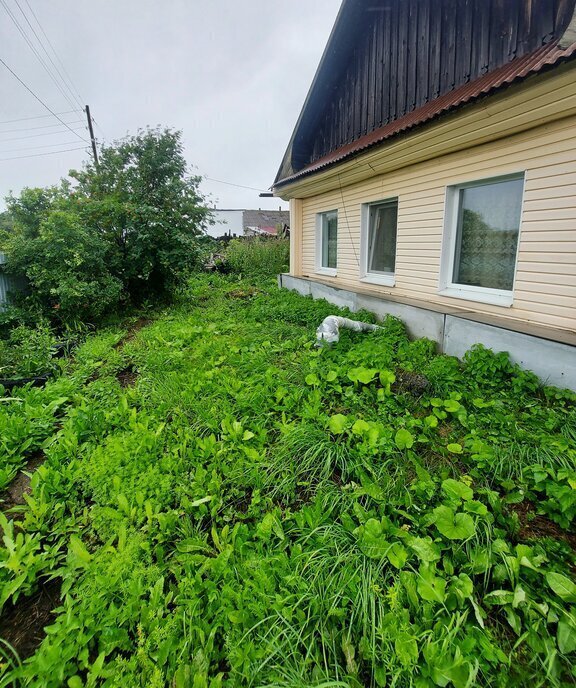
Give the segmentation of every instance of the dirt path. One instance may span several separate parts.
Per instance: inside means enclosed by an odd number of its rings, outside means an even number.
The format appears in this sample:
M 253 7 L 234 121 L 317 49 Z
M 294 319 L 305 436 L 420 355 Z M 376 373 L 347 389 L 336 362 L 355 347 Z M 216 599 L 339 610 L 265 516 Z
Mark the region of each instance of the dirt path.
M 144 317 L 140 317 L 134 324 L 130 326 L 127 333 L 115 344 L 113 348 L 117 349 L 121 347 L 125 344 L 133 339 L 139 331 L 151 323 L 152 321 L 151 319 Z
M 30 597 L 19 599 L 16 604 L 6 604 L 0 618 L 0 637 L 12 647 L 21 661 L 32 655 L 40 645 L 46 634 L 44 629 L 52 622 L 56 615 L 54 610 L 60 605 L 60 596 L 61 580 L 54 580 L 41 585 L 40 589 Z

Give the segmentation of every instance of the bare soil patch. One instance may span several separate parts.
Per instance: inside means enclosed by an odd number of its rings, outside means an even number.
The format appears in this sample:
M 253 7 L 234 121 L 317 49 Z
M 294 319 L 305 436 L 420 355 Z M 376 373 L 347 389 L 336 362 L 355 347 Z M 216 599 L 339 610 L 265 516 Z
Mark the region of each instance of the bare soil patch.
M 407 393 L 417 397 L 421 396 L 431 386 L 428 380 L 424 375 L 403 369 L 398 367 L 395 371 L 396 379 L 391 388 L 396 393 Z
M 0 618 L 0 637 L 14 649 L 21 661 L 32 655 L 40 645 L 46 634 L 44 628 L 51 624 L 56 615 L 54 610 L 59 606 L 61 581 L 54 580 L 41 585 L 40 589 L 30 597 L 21 598 L 14 604 L 7 604 L 4 609 Z
M 28 460 L 24 468 L 20 470 L 12 482 L 1 496 L 3 500 L 2 509 L 5 512 L 14 507 L 26 504 L 25 495 L 31 494 L 31 475 L 26 475 L 33 472 L 45 461 L 45 457 L 42 452 L 38 452 Z M 11 515 L 14 520 L 21 520 L 22 515 L 18 513 Z
M 131 364 L 116 373 L 116 377 L 122 387 L 125 388 L 133 386 L 135 384 L 138 377 L 138 373 L 132 364 Z
M 517 514 L 520 522 L 520 529 L 518 535 L 519 540 L 528 540 L 549 537 L 566 542 L 576 552 L 576 533 L 563 530 L 560 526 L 544 516 L 536 514 L 534 505 L 526 500 L 522 502 L 510 506 L 511 511 Z

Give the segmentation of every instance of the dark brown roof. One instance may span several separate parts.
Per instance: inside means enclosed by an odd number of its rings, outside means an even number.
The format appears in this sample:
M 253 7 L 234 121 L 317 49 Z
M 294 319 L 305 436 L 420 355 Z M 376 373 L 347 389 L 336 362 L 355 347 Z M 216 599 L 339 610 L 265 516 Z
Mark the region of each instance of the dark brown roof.
M 494 92 L 511 84 L 572 58 L 576 57 L 576 42 L 564 49 L 559 47 L 558 41 L 546 45 L 522 57 L 515 59 L 508 63 L 467 84 L 445 94 L 404 116 L 326 155 L 294 174 L 277 181 L 273 188 L 278 188 L 352 157 L 393 137 L 431 121 L 439 116 Z

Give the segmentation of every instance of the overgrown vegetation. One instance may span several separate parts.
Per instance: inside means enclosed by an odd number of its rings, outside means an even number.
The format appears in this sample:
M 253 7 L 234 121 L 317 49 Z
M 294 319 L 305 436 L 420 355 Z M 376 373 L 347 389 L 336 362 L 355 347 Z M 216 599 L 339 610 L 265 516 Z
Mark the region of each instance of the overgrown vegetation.
M 53 370 L 55 366 L 53 358 L 56 345 L 56 340 L 49 326 L 40 322 L 36 327 L 32 328 L 22 325 L 11 329 L 6 339 L 0 339 L 0 379 L 4 379 L 39 376 Z
M 82 170 L 69 172 L 73 182 L 63 181 L 60 186 L 43 189 L 25 189 L 20 196 L 7 198 L 9 214 L 3 217 L 0 227 L 0 242 L 8 256 L 7 268 L 13 275 L 26 278 L 30 289 L 20 296 L 19 304 L 23 310 L 4 314 L 3 319 L 29 320 L 41 316 L 58 324 L 76 322 L 100 322 L 103 316 L 129 304 L 140 304 L 146 300 L 162 298 L 184 284 L 191 270 L 198 266 L 202 229 L 210 215 L 198 190 L 199 178 L 187 176 L 180 132 L 150 129 L 101 149 L 99 166 L 89 161 Z
M 314 349 L 314 329 L 335 307 L 274 288 L 271 283 L 239 281 L 235 275 L 194 277 L 179 303 L 136 332 L 114 327 L 90 337 L 44 389 L 22 389 L 0 403 L 0 452 L 4 486 L 29 457 L 42 452 L 46 460 L 34 474 L 19 523 L 0 515 L 5 540 L 0 552 L 0 600 L 5 612 L 29 605 L 32 618 L 35 592 L 48 580 L 59 581 L 60 597 L 42 644 L 26 660 L 4 645 L 3 686 L 235 686 L 415 686 L 565 686 L 576 681 L 576 594 L 573 526 L 576 488 L 576 394 L 539 386 L 534 376 L 478 346 L 462 361 L 436 354 L 431 341 L 409 341 L 401 323 L 389 317 L 381 330 L 368 334 L 344 331 L 336 348 Z
M 248 277 L 265 277 L 271 275 L 276 275 L 287 271 L 289 263 L 290 244 L 289 239 L 272 237 L 251 237 L 231 240 L 225 251 L 225 266 L 230 271 Z

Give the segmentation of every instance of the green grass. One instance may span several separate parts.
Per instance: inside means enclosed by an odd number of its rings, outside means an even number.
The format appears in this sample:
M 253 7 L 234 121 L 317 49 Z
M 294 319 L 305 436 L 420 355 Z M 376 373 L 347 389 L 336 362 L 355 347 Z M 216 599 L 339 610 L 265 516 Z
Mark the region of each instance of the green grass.
M 540 386 L 505 357 L 477 348 L 462 362 L 438 354 L 428 340 L 410 342 L 401 323 L 390 317 L 376 333 L 343 332 L 338 346 L 318 350 L 313 345 L 316 326 L 329 313 L 352 314 L 276 288 L 272 280 L 249 281 L 219 275 L 195 277 L 174 305 L 116 348 L 127 328 L 111 328 L 89 337 L 44 389 L 22 389 L 0 404 L 0 476 L 5 487 L 31 455 L 42 451 L 47 460 L 35 473 L 20 524 L 3 519 L 4 540 L 0 552 L 0 603 L 26 606 L 43 581 L 61 580 L 63 598 L 37 652 L 22 661 L 3 643 L 1 685 L 30 686 L 318 687 L 415 686 L 564 686 L 575 682 L 576 616 L 575 554 L 566 540 L 576 515 L 576 395 Z M 543 537 L 516 516 L 517 504 L 527 505 L 555 537 Z M 122 372 L 129 368 L 136 373 L 135 384 L 122 387 Z

